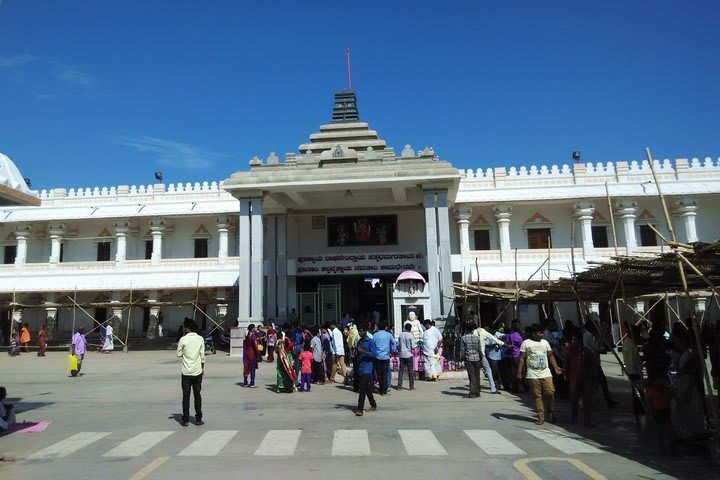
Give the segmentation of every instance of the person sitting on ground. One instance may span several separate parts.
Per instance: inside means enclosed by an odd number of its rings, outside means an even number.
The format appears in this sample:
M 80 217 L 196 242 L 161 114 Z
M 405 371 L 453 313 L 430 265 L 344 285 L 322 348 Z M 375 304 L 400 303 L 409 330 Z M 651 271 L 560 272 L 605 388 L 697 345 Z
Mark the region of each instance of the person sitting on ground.
M 16 421 L 14 405 L 3 403 L 7 395 L 7 390 L 3 385 L 0 389 L 0 431 L 7 431 L 15 425 Z

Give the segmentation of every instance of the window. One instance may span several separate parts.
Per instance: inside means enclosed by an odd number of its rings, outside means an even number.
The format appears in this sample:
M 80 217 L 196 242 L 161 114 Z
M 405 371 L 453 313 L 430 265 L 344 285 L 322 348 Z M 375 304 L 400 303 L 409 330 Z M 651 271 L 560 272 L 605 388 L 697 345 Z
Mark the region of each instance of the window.
M 65 244 L 61 242 L 60 247 L 60 252 L 59 261 L 61 264 L 64 260 L 64 256 Z
M 593 246 L 600 248 L 605 248 L 609 246 L 608 242 L 607 227 L 603 226 L 591 226 L 592 234 Z
M 657 246 L 657 238 L 655 232 L 651 229 L 649 225 L 640 225 L 640 246 Z
M 474 230 L 474 250 L 491 250 L 490 243 L 490 231 L 485 229 L 483 230 Z
M 149 240 L 145 241 L 145 259 L 148 260 L 152 258 L 153 245 L 153 241 L 152 240 Z
M 111 246 L 110 242 L 99 242 L 97 245 L 97 261 L 110 261 L 110 246 Z
M 528 249 L 546 249 L 551 247 L 551 230 L 548 228 L 533 228 L 527 230 L 528 236 Z
M 12 264 L 15 262 L 15 258 L 17 253 L 17 246 L 15 245 L 9 245 L 4 247 L 4 258 L 3 263 L 6 264 Z
M 208 258 L 208 239 L 205 238 L 201 239 L 194 239 L 194 258 Z

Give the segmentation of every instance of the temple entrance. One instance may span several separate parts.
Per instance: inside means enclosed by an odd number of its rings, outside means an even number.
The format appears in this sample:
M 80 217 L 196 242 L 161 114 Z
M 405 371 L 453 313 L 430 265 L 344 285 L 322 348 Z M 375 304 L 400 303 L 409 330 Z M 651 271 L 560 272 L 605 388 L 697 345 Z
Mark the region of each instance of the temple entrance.
M 357 322 L 369 322 L 378 319 L 392 324 L 392 287 L 395 276 L 391 275 L 365 276 L 355 275 L 345 276 L 311 277 L 298 277 L 297 286 L 298 318 L 303 325 L 321 325 L 334 321 L 340 324 L 344 316 L 348 314 Z

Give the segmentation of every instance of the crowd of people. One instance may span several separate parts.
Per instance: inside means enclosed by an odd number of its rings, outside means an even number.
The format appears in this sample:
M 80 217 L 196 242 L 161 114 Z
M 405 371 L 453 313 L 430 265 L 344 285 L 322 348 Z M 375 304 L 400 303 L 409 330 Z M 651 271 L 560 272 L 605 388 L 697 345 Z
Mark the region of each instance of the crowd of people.
M 304 326 L 295 321 L 285 326 L 276 326 L 272 321 L 266 326 L 249 325 L 243 347 L 243 387 L 255 388 L 255 377 L 259 364 L 265 361 L 276 364 L 276 389 L 277 393 L 310 392 L 313 385 L 322 385 L 326 383 L 342 383 L 349 386 L 363 398 L 367 397 L 372 409 L 374 404 L 373 390 L 377 387 L 377 394 L 387 395 L 392 385 L 392 370 L 399 371 L 397 389 L 403 389 L 403 379 L 407 374 L 409 390 L 415 390 L 415 372 L 420 371 L 425 380 L 436 381 L 442 372 L 442 334 L 432 321 L 426 320 L 423 325 L 413 313 L 405 324 L 397 340 L 384 321 L 380 320 L 377 324 L 356 323 L 349 318 L 338 326 L 336 321 L 320 327 Z M 364 401 L 359 400 L 357 414 L 362 416 Z
M 285 326 L 267 325 L 251 326 L 244 345 L 244 386 L 255 388 L 255 372 L 261 362 L 276 363 L 277 393 L 310 392 L 313 384 L 340 382 L 352 387 L 359 395 L 356 415 L 363 415 L 366 398 L 372 410 L 377 407 L 373 393 L 386 395 L 392 384 L 392 369 L 398 372 L 395 388 L 402 389 L 406 378 L 411 391 L 415 389 L 416 376 L 434 382 L 452 363 L 467 371 L 470 387 L 466 398 L 480 398 L 482 376 L 486 379 L 491 393 L 529 394 L 535 407 L 537 424 L 558 421 L 554 405 L 556 392 L 570 400 L 570 422 L 593 427 L 593 399 L 599 390 L 608 409 L 618 405 L 611 395 L 599 357 L 610 347 L 598 319 L 589 320 L 581 327 L 567 321 L 561 331 L 552 319 L 522 329 L 518 322 L 513 322 L 507 330 L 502 322 L 486 329 L 475 323 L 477 316 L 470 311 L 470 319 L 461 333 L 450 329 L 443 334 L 428 320 L 421 322 L 412 314 L 404 324 L 402 330 L 396 337 L 385 322 L 356 324 L 351 320 L 340 325 L 333 323 L 319 327 L 307 327 L 294 322 Z M 622 330 L 621 348 L 625 372 L 631 381 L 633 412 L 638 422 L 646 414 L 665 436 L 687 440 L 703 437 L 705 431 L 702 375 L 692 334 L 685 323 L 677 322 L 669 331 L 661 324 L 632 326 L 626 324 Z
M 464 362 L 470 383 L 468 398 L 480 397 L 480 373 L 485 373 L 492 392 L 501 387 L 510 393 L 529 392 L 533 400 L 537 417 L 536 423 L 541 425 L 546 421 L 556 421 L 554 401 L 556 391 L 566 396 L 570 404 L 570 423 L 578 423 L 581 410 L 583 425 L 593 427 L 593 400 L 596 389 L 600 391 L 608 408 L 615 408 L 619 404 L 612 398 L 599 356 L 608 349 L 598 319 L 591 319 L 579 327 L 568 321 L 560 331 L 553 319 L 548 319 L 543 325 L 533 324 L 522 331 L 515 321 L 507 333 L 502 323 L 488 331 L 469 321 L 460 340 L 459 358 Z M 704 390 L 700 357 L 711 350 L 713 336 L 705 332 L 701 335 L 704 352 L 698 352 L 691 327 L 692 321 L 674 323 L 669 332 L 664 323 L 623 324 L 621 346 L 623 367 L 631 385 L 633 412 L 637 422 L 645 415 L 659 431 L 659 437 L 664 448 L 669 448 L 674 441 L 695 441 L 706 436 Z M 713 373 L 718 368 L 713 361 Z

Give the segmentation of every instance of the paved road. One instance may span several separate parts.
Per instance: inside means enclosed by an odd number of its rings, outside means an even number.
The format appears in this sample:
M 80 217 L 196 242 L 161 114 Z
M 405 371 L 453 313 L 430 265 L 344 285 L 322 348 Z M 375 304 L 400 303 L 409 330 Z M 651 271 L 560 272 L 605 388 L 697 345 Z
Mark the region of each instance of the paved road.
M 0 478 L 109 479 L 245 478 L 262 474 L 264 478 L 337 479 L 400 478 L 405 475 L 441 478 L 565 479 L 584 478 L 676 478 L 680 476 L 659 457 L 648 457 L 628 432 L 625 417 L 618 414 L 607 428 L 596 431 L 565 431 L 563 424 L 535 427 L 526 400 L 507 395 L 484 395 L 479 399 L 463 399 L 465 381 L 447 380 L 431 384 L 419 381 L 416 391 L 393 392 L 387 397 L 378 397 L 379 410 L 359 418 L 351 414 L 356 395 L 337 385 L 314 386 L 312 393 L 276 394 L 269 388 L 274 382 L 274 366 L 263 364 L 259 376 L 260 388 L 252 390 L 239 387 L 240 362 L 221 353 L 208 359 L 203 387 L 205 426 L 180 427 L 179 366 L 172 352 L 134 352 L 108 355 L 89 354 L 83 366 L 83 377 L 69 378 L 65 369 L 66 354 L 52 353 L 43 359 L 32 355 L 0 358 L 0 384 L 7 385 L 11 402 L 18 404 L 19 420 L 52 422 L 46 432 L 0 436 Z M 708 469 L 705 479 L 717 474 Z M 703 459 L 695 459 L 694 465 L 702 465 Z

